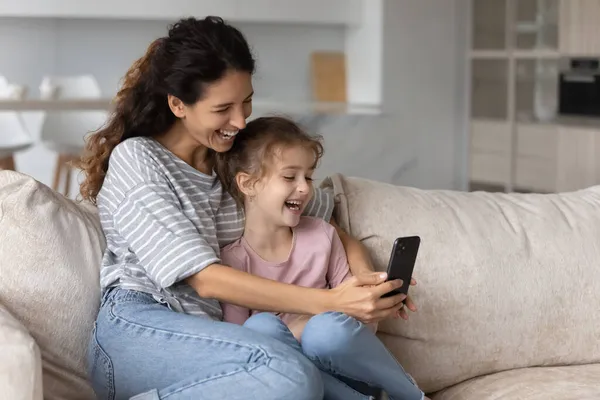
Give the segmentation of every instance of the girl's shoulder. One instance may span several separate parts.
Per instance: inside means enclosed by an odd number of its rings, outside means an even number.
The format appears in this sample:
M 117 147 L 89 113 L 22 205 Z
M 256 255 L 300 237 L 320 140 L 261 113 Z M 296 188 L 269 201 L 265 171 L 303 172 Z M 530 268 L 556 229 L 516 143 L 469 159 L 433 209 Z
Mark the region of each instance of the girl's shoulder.
M 335 228 L 331 224 L 320 218 L 308 216 L 301 216 L 299 224 L 295 228 L 296 232 L 306 233 L 312 235 L 325 235 L 330 239 L 334 232 L 335 232 Z

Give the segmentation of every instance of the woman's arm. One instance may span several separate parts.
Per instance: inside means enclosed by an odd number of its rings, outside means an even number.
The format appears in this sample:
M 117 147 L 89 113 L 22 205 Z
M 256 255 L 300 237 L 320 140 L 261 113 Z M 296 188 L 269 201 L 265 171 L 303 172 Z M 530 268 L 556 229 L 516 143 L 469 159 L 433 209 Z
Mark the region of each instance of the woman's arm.
M 188 282 L 201 297 L 218 299 L 219 301 L 245 307 L 252 310 L 298 314 L 317 314 L 335 309 L 337 305 L 328 290 L 308 288 L 279 282 L 261 277 L 227 266 L 219 264 L 213 264 L 194 276 L 188 278 Z
M 385 274 L 374 273 L 351 277 L 334 289 L 316 289 L 287 284 L 263 278 L 219 264 L 213 264 L 185 280 L 203 297 L 214 298 L 221 302 L 229 303 L 255 310 L 296 314 L 309 314 L 313 315 L 329 311 L 343 312 L 366 323 L 374 322 L 394 316 L 401 306 L 404 295 L 381 298 L 382 295 L 401 286 L 401 282 L 397 281 L 384 282 L 386 278 Z

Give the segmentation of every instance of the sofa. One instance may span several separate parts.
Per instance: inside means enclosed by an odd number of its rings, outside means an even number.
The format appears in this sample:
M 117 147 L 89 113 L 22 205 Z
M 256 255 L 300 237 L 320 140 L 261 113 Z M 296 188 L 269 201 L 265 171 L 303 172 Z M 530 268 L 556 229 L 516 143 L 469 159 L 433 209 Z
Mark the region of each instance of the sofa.
M 385 270 L 394 239 L 399 236 L 420 235 L 422 242 L 414 273 L 419 284 L 409 289 L 420 310 L 407 320 L 392 320 L 380 322 L 378 336 L 433 400 L 495 400 L 600 399 L 600 186 L 570 193 L 550 194 L 515 194 L 422 190 L 334 174 L 323 181 L 321 185 L 334 193 L 336 201 L 335 215 L 339 224 L 367 246 L 378 270 Z M 95 398 L 84 373 L 87 342 L 99 304 L 99 265 L 105 243 L 94 207 L 69 200 L 26 175 L 0 170 L 0 398 L 15 400 L 67 400 Z

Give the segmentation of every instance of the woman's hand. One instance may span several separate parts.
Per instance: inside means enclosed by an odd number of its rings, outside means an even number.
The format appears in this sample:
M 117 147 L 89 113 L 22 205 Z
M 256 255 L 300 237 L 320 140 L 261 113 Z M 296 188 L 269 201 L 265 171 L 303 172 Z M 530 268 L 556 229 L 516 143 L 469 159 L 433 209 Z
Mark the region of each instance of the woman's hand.
M 343 312 L 367 324 L 377 322 L 387 318 L 407 315 L 403 309 L 404 305 L 403 301 L 407 299 L 407 307 L 413 311 L 417 311 L 412 300 L 401 294 L 384 298 L 380 297 L 385 294 L 402 286 L 402 281 L 398 280 L 386 282 L 387 275 L 384 273 L 372 273 L 351 277 L 335 288 L 330 290 L 333 296 L 333 301 L 334 311 Z

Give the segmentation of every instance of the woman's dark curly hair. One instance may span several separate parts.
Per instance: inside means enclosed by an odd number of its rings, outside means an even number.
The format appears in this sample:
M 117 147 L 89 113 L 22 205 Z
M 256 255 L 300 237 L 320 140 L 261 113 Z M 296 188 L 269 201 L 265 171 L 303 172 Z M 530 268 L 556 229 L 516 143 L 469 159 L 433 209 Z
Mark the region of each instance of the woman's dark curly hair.
M 178 98 L 185 104 L 194 104 L 203 97 L 205 86 L 219 80 L 230 70 L 253 73 L 255 69 L 255 61 L 248 44 L 241 32 L 218 17 L 208 17 L 201 20 L 193 18 L 183 19 L 171 26 L 166 37 L 159 38 L 150 44 L 145 55 L 135 62 L 123 78 L 122 85 L 114 101 L 114 109 L 106 125 L 91 135 L 87 141 L 85 154 L 77 165 L 85 172 L 85 178 L 80 187 L 81 197 L 94 203 L 103 183 L 111 153 L 118 144 L 128 138 L 139 136 L 151 136 L 166 132 L 175 122 L 176 118 L 169 108 L 167 98 L 169 94 Z

